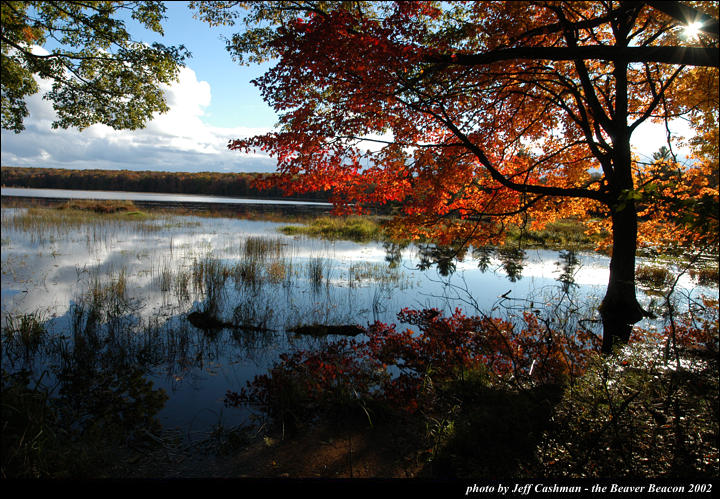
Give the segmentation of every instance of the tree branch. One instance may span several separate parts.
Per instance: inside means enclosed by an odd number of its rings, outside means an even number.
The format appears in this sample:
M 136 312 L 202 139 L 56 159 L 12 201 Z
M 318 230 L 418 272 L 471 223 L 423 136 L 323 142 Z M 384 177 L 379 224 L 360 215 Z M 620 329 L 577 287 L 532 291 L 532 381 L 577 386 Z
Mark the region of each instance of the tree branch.
M 490 174 L 492 178 L 504 186 L 517 192 L 536 194 L 547 196 L 559 196 L 577 198 L 593 199 L 601 202 L 605 202 L 605 197 L 603 192 L 580 188 L 566 188 L 538 185 L 532 185 L 513 182 L 499 171 L 495 167 L 487 157 L 482 149 L 471 141 L 446 115 L 445 119 L 437 115 L 436 118 L 442 120 L 445 124 L 465 146 L 467 149 L 473 153 Z
M 653 47 L 621 47 L 597 45 L 573 47 L 520 47 L 494 50 L 486 53 L 474 54 L 458 54 L 433 56 L 426 58 L 426 62 L 453 65 L 464 65 L 468 66 L 483 65 L 499 62 L 518 60 L 542 60 L 563 61 L 586 60 L 622 61 L 630 63 L 641 63 L 652 62 L 693 66 L 720 67 L 717 49 L 694 47 L 671 46 Z
M 694 8 L 677 1 L 647 1 L 646 4 L 655 9 L 662 12 L 685 25 L 693 22 L 702 23 L 697 29 L 717 39 L 719 36 L 719 25 L 718 20 Z

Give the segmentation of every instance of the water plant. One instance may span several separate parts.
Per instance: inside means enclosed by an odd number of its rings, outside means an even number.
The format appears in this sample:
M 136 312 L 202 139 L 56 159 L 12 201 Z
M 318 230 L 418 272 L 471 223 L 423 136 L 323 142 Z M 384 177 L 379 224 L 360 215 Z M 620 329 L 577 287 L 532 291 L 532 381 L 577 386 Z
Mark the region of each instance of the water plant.
M 698 284 L 706 286 L 717 286 L 720 279 L 719 276 L 718 267 L 704 266 L 697 269 L 690 269 L 689 273 L 692 278 L 695 279 Z
M 139 213 L 139 211 L 134 203 L 128 200 L 82 200 L 71 200 L 64 203 L 57 208 L 61 210 L 73 210 L 90 211 L 98 213 L 113 213 L 122 212 Z
M 54 239 L 63 238 L 69 230 L 82 230 L 90 248 L 99 243 L 107 244 L 110 238 L 118 229 L 131 227 L 138 232 L 157 232 L 160 228 L 157 222 L 163 220 L 159 214 L 151 215 L 131 209 L 135 207 L 130 202 L 106 203 L 102 202 L 82 204 L 78 201 L 73 201 L 58 208 L 32 206 L 25 208 L 3 209 L 2 220 L 3 227 L 28 233 L 34 242 L 44 244 Z
M 313 290 L 318 290 L 321 286 L 326 273 L 326 261 L 321 257 L 312 257 L 307 263 L 307 276 L 311 285 Z
M 12 314 L 5 315 L 5 322 L 2 328 L 2 341 L 4 353 L 10 358 L 16 360 L 22 359 L 27 364 L 37 352 L 43 342 L 47 333 L 45 326 L 44 327 L 45 319 L 38 311 L 16 315 Z
M 269 262 L 267 266 L 267 277 L 270 283 L 273 284 L 289 283 L 289 280 L 292 274 L 292 265 L 287 261 L 275 261 Z
M 190 297 L 189 290 L 189 286 L 191 279 L 191 270 L 181 267 L 175 275 L 173 281 L 173 290 L 175 295 L 182 304 L 188 301 Z
M 636 270 L 636 278 L 639 284 L 648 290 L 657 293 L 661 293 L 665 288 L 671 284 L 673 277 L 670 271 L 665 267 L 640 264 Z
M 259 261 L 255 260 L 242 260 L 233 265 L 232 272 L 236 288 L 246 285 L 250 285 L 251 287 L 255 287 L 262 283 L 262 268 Z
M 157 280 L 159 288 L 162 293 L 166 293 L 170 291 L 173 286 L 173 274 L 172 270 L 168 261 L 167 260 L 163 262 L 158 274 Z M 182 292 L 182 283 L 179 287 L 178 291 Z
M 243 247 L 243 255 L 246 259 L 255 260 L 262 260 L 262 261 L 281 258 L 283 256 L 286 243 L 280 237 L 254 236 L 246 237 Z

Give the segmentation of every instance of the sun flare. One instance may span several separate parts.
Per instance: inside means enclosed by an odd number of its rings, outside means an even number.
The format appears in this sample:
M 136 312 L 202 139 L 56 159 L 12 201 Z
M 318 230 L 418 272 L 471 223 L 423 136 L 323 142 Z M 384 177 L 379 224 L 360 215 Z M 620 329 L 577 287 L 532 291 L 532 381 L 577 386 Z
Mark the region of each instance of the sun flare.
M 692 22 L 687 25 L 683 28 L 683 32 L 684 36 L 688 39 L 696 39 L 700 32 L 703 23 L 699 22 Z

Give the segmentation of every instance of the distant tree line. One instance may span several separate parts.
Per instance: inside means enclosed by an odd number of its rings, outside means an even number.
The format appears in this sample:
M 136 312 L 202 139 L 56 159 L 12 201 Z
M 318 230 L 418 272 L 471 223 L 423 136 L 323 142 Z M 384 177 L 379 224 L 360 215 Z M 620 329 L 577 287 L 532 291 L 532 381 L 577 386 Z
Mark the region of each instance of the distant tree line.
M 2 187 L 13 187 L 98 190 L 192 194 L 273 199 L 284 198 L 320 201 L 327 201 L 330 197 L 330 191 L 313 192 L 286 196 L 278 186 L 260 190 L 255 183 L 274 175 L 266 173 L 169 172 L 117 170 L 84 170 L 2 166 L 0 170 Z

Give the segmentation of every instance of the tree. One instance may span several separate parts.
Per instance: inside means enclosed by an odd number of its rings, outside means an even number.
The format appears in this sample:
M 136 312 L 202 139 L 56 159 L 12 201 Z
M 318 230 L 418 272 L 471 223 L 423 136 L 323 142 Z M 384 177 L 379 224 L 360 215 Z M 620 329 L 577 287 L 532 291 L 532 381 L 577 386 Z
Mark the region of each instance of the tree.
M 2 68 L 2 128 L 19 132 L 24 129 L 23 121 L 28 115 L 25 98 L 40 91 L 36 77 L 52 80 L 52 88 L 45 97 L 52 101 L 58 118 L 53 127 L 76 127 L 83 129 L 95 123 L 102 123 L 117 129 L 135 129 L 143 127 L 154 113 L 168 111 L 161 85 L 176 81 L 180 62 L 188 55 L 183 47 L 167 47 L 157 43 L 150 45 L 133 40 L 126 29 L 122 16 L 128 16 L 150 30 L 162 34 L 161 22 L 165 8 L 161 2 L 129 2 L 103 1 L 81 2 L 42 2 L 8 1 L 1 5 L 2 27 L 0 33 Z M 37 49 L 46 44 L 58 45 L 49 52 Z
M 274 59 L 277 64 L 255 82 L 266 100 L 280 114 L 279 131 L 229 143 L 231 150 L 265 150 L 277 158 L 280 174 L 275 183 L 290 193 L 332 187 L 339 208 L 360 210 L 365 203 L 397 202 L 402 205 L 403 234 L 434 237 L 438 242 L 485 244 L 499 241 L 498 223 L 528 223 L 536 229 L 559 217 L 589 218 L 590 213 L 604 212 L 612 232 L 609 284 L 600 309 L 603 325 L 603 351 L 610 353 L 614 340 L 628 341 L 632 326 L 646 314 L 636 299 L 634 270 L 638 238 L 638 193 L 635 183 L 638 165 L 631 154 L 630 137 L 642 122 L 693 115 L 707 133 L 717 129 L 718 24 L 716 3 L 620 2 L 251 2 L 244 13 L 236 8 L 239 2 L 202 2 L 197 14 L 212 23 L 233 23 L 242 18 L 247 29 L 228 40 L 228 48 L 242 64 Z M 685 38 L 682 26 L 693 21 L 701 22 L 696 39 Z M 690 88 L 702 89 L 702 99 L 682 94 Z M 717 158 L 703 164 L 702 168 L 717 168 Z

